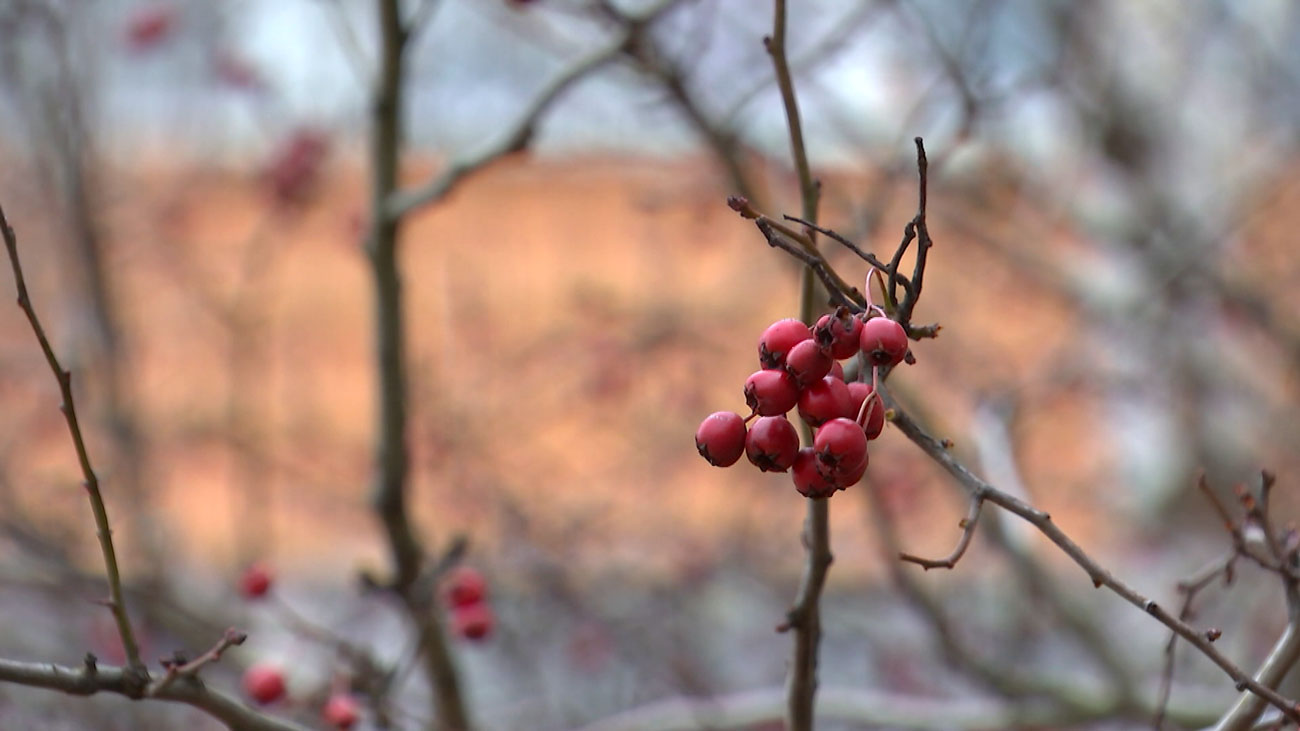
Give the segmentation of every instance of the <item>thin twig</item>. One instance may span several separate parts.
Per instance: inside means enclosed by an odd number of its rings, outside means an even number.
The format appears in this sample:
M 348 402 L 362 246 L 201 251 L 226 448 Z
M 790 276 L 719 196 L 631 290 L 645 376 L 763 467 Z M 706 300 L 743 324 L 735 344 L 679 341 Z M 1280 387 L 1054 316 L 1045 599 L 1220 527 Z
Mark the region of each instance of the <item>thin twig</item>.
M 113 615 L 123 646 L 133 691 L 139 696 L 148 680 L 148 673 L 141 659 L 138 647 L 125 605 L 120 571 L 112 538 L 110 523 L 96 473 L 93 469 L 78 420 L 72 393 L 71 373 L 63 368 L 54 352 L 32 304 L 23 274 L 18 249 L 16 234 L 0 207 L 0 225 L 16 284 L 18 305 L 23 311 L 38 341 L 46 360 L 58 383 L 62 401 L 60 405 L 74 446 L 93 514 L 105 567 L 109 593 L 107 604 Z
M 974 533 L 977 526 L 983 503 L 983 499 L 978 497 L 972 497 L 967 515 L 959 523 L 962 533 L 956 546 L 948 556 L 942 559 L 928 559 L 900 551 L 898 558 L 903 561 L 917 564 L 927 571 L 932 568 L 943 568 L 952 569 L 965 553 L 971 542 Z
M 192 678 L 206 665 L 219 661 L 226 650 L 233 646 L 241 645 L 247 640 L 247 634 L 230 627 L 212 648 L 194 660 L 186 661 L 178 658 L 173 661 L 164 661 L 166 671 L 163 677 L 151 684 L 146 693 L 149 697 L 158 697 L 169 687 L 180 678 Z
M 1176 633 L 1222 669 L 1233 681 L 1239 690 L 1249 690 L 1277 708 L 1289 719 L 1300 723 L 1300 715 L 1295 701 L 1284 697 L 1272 688 L 1255 680 L 1218 650 L 1204 634 L 1174 616 L 1154 601 L 1144 596 L 1104 568 L 1052 521 L 1050 515 L 998 489 L 976 476 L 950 453 L 939 440 L 925 432 L 882 388 L 880 392 L 892 411 L 892 423 L 931 458 L 947 471 L 972 497 L 978 496 L 1029 522 L 1085 571 L 1096 587 L 1106 587 L 1134 606 L 1139 608 Z

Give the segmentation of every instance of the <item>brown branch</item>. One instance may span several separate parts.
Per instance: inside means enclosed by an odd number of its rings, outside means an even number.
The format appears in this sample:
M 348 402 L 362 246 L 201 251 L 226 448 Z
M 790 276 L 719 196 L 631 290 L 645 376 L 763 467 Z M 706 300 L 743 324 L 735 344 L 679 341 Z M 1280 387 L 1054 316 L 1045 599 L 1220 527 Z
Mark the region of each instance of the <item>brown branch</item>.
M 959 523 L 962 533 L 954 550 L 945 558 L 936 560 L 924 558 L 901 551 L 898 558 L 903 561 L 917 564 L 927 571 L 932 568 L 943 568 L 952 569 L 964 554 L 969 546 L 978 523 L 984 499 L 976 496 L 971 499 L 967 515 Z
M 1171 614 L 1157 603 L 1141 594 L 1104 568 L 1052 521 L 1050 515 L 998 489 L 976 476 L 945 449 L 941 442 L 926 432 L 899 407 L 882 386 L 880 391 L 888 407 L 893 410 L 892 419 L 895 426 L 954 478 L 972 498 L 987 500 L 1030 523 L 1085 571 L 1096 587 L 1106 587 L 1129 603 L 1147 613 L 1176 633 L 1222 669 L 1233 681 L 1239 690 L 1249 690 L 1277 708 L 1289 719 L 1300 723 L 1300 715 L 1295 702 L 1280 695 L 1276 690 L 1255 680 L 1218 650 L 1204 634 Z
M 1197 595 L 1217 579 L 1223 577 L 1225 585 L 1231 581 L 1234 573 L 1233 568 L 1238 555 L 1234 552 L 1225 559 L 1218 560 L 1189 579 L 1179 582 L 1177 589 L 1185 597 L 1177 617 L 1183 622 L 1190 621 L 1194 615 L 1193 604 Z M 1172 632 L 1165 648 L 1165 662 L 1162 670 L 1160 686 L 1157 697 L 1155 717 L 1152 724 L 1153 728 L 1159 731 L 1164 728 L 1164 723 L 1172 691 L 1176 647 L 1178 635 Z M 1220 631 L 1216 629 L 1206 630 L 1206 638 L 1214 642 L 1220 635 Z
M 233 646 L 241 645 L 247 640 L 247 634 L 229 627 L 215 645 L 202 655 L 192 661 L 185 660 L 179 656 L 163 662 L 166 669 L 164 676 L 150 685 L 146 692 L 147 696 L 158 697 L 180 678 L 193 678 L 206 665 L 219 661 L 226 650 Z
M 48 689 L 76 696 L 88 696 L 104 692 L 133 698 L 140 697 L 135 672 L 129 668 L 98 665 L 94 657 L 88 655 L 82 667 L 77 668 L 50 663 L 34 663 L 0 659 L 0 682 Z M 181 703 L 201 710 L 232 728 L 242 731 L 306 731 L 306 727 L 260 713 L 234 696 L 210 689 L 195 676 L 180 677 L 163 687 L 153 696 L 156 700 Z
M 141 659 L 138 647 L 125 605 L 121 577 L 106 507 L 101 493 L 97 476 L 92 466 L 78 420 L 72 394 L 71 373 L 63 368 L 54 352 L 36 313 L 28 292 L 19 257 L 16 234 L 0 207 L 0 231 L 3 235 L 16 285 L 18 306 L 22 309 L 38 341 L 45 358 L 58 383 L 62 401 L 60 405 L 72 440 L 93 514 L 104 562 L 109 592 L 107 604 L 113 615 L 123 646 L 128 665 L 128 676 L 137 698 L 148 681 L 148 673 Z
M 380 66 L 371 106 L 370 158 L 372 167 L 371 196 L 372 218 L 366 246 L 374 283 L 378 388 L 378 425 L 375 449 L 376 474 L 371 499 L 389 545 L 393 575 L 390 586 L 403 603 L 418 636 L 420 652 L 441 728 L 462 731 L 471 727 L 456 667 L 437 613 L 427 593 L 418 590 L 418 580 L 427 556 L 411 523 L 407 505 L 409 458 L 407 439 L 407 391 L 404 316 L 397 248 L 403 211 L 390 206 L 397 189 L 403 135 L 401 125 L 404 102 L 404 55 L 409 30 L 402 24 L 400 0 L 377 0 L 380 37 Z

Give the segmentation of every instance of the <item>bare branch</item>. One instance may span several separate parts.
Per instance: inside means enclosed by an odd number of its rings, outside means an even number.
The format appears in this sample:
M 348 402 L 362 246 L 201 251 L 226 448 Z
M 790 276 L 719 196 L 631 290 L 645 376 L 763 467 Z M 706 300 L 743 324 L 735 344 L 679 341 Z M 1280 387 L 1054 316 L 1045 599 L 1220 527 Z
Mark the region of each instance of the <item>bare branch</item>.
M 1104 568 L 1052 521 L 1050 515 L 992 486 L 975 475 L 946 450 L 940 441 L 927 433 L 902 410 L 882 386 L 880 392 L 886 403 L 893 410 L 892 420 L 896 427 L 952 476 L 973 498 L 978 497 L 993 503 L 1029 522 L 1086 572 L 1096 587 L 1106 587 L 1129 603 L 1147 613 L 1176 633 L 1222 669 L 1233 681 L 1238 689 L 1251 691 L 1279 709 L 1289 719 L 1300 722 L 1300 715 L 1295 702 L 1280 695 L 1275 689 L 1252 678 L 1216 648 L 1205 634 L 1175 617 L 1154 601 L 1144 596 Z
M 516 121 L 490 145 L 460 160 L 452 162 L 430 181 L 414 190 L 396 191 L 384 202 L 387 215 L 396 218 L 444 197 L 464 178 L 502 157 L 526 147 L 538 121 L 560 95 L 586 76 L 618 57 L 628 37 L 625 32 L 609 44 L 575 62 L 543 88 Z
M 954 550 L 945 558 L 936 560 L 928 559 L 906 553 L 899 553 L 899 559 L 903 561 L 917 564 L 927 571 L 932 568 L 943 568 L 952 569 L 965 553 L 971 541 L 976 528 L 983 504 L 983 499 L 978 497 L 972 497 L 967 516 L 960 521 L 959 526 L 963 531 Z
M 104 562 L 109 591 L 108 605 L 113 615 L 124 649 L 135 693 L 141 693 L 148 678 L 125 606 L 121 578 L 106 507 L 100 490 L 97 476 L 92 466 L 78 420 L 72 394 L 71 373 L 63 368 L 53 350 L 32 304 L 21 267 L 16 234 L 0 207 L 0 231 L 3 235 L 17 289 L 17 303 L 26 316 L 59 387 L 62 401 L 60 409 L 64 415 L 83 477 L 83 484 L 91 505 Z
M 133 670 L 126 668 L 98 665 L 93 656 L 88 656 L 82 668 L 76 668 L 50 663 L 31 663 L 0 659 L 0 682 L 43 688 L 77 696 L 87 696 L 102 693 L 117 694 L 133 698 L 139 697 Z M 233 729 L 244 731 L 307 731 L 306 727 L 260 713 L 236 697 L 210 689 L 195 677 L 183 677 L 159 689 L 155 696 L 156 700 L 181 703 L 200 709 Z

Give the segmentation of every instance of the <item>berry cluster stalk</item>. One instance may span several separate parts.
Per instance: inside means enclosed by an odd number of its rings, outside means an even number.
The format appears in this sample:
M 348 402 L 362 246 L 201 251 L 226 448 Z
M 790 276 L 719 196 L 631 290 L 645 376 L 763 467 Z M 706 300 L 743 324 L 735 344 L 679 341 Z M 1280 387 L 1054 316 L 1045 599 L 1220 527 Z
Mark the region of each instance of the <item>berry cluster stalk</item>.
M 794 645 L 787 685 L 786 726 L 793 731 L 805 731 L 813 727 L 813 712 L 817 683 L 818 652 L 820 639 L 820 597 L 832 558 L 830 549 L 828 499 L 808 499 L 803 541 L 807 549 L 807 558 L 796 597 L 787 617 L 786 626 L 794 632 Z M 800 184 L 801 214 L 805 220 L 816 222 L 819 190 L 809 167 L 797 102 L 786 54 L 786 0 L 774 0 L 773 34 L 764 40 L 766 48 L 772 59 L 777 83 L 783 101 L 791 142 L 791 151 Z M 816 306 L 816 282 L 812 268 L 805 265 L 801 273 L 800 302 L 800 319 L 806 324 L 812 324 Z M 811 429 L 805 424 L 800 425 L 803 441 L 806 445 L 812 442 Z

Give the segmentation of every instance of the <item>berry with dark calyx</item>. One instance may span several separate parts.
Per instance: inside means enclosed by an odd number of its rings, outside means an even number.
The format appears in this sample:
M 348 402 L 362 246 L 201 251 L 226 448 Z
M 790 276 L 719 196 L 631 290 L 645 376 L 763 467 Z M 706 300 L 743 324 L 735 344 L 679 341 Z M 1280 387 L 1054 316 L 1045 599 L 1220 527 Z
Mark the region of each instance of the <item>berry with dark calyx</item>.
M 790 470 L 796 490 L 807 498 L 827 498 L 837 490 L 837 486 L 826 479 L 818 468 L 818 460 L 812 448 L 803 448 L 798 453 Z
M 792 466 L 799 449 L 799 437 L 793 425 L 783 416 L 768 416 L 757 419 L 750 428 L 746 437 L 745 451 L 749 461 L 763 471 L 785 472 Z
M 443 580 L 445 602 L 451 607 L 458 607 L 483 602 L 486 598 L 488 593 L 486 580 L 479 571 L 469 566 L 461 565 L 451 570 Z
M 847 418 L 836 418 L 825 423 L 818 430 L 814 440 L 813 448 L 819 463 L 818 467 L 829 480 L 838 483 L 838 478 L 858 468 L 867 455 L 868 442 L 861 426 L 854 420 Z
M 862 320 L 851 314 L 847 308 L 841 307 L 833 313 L 822 316 L 813 328 L 814 339 L 824 348 L 829 350 L 831 356 L 837 360 L 852 357 L 860 350 L 860 331 L 862 327 Z
M 495 623 L 495 618 L 489 606 L 485 603 L 479 603 L 456 607 L 452 611 L 452 630 L 458 636 L 473 641 L 484 640 L 491 632 Z
M 360 718 L 360 704 L 353 695 L 342 693 L 335 693 L 330 696 L 325 705 L 322 712 L 323 718 L 331 727 L 345 731 L 354 727 Z
M 835 362 L 830 356 L 815 340 L 809 339 L 795 344 L 786 355 L 786 369 L 795 379 L 800 388 L 805 388 L 825 377 L 829 374 Z
M 778 369 L 785 365 L 787 353 L 798 343 L 813 338 L 810 329 L 800 320 L 789 318 L 780 320 L 770 325 L 762 334 L 758 342 L 759 360 L 763 369 Z
M 872 364 L 879 366 L 892 366 L 902 362 L 906 356 L 908 348 L 908 339 L 905 331 L 900 324 L 886 317 L 876 317 L 864 322 L 860 335 L 860 347 Z
M 798 412 L 800 417 L 811 426 L 817 427 L 835 418 L 850 417 L 856 415 L 850 413 L 852 406 L 850 393 L 847 385 L 842 381 L 831 376 L 827 376 L 801 393 L 798 399 Z
M 239 589 L 242 596 L 248 599 L 259 598 L 267 594 L 272 585 L 272 573 L 266 565 L 261 563 L 254 563 L 245 570 L 239 579 Z
M 800 390 L 793 376 L 782 370 L 761 370 L 750 375 L 745 384 L 744 391 L 747 405 L 761 416 L 775 416 L 785 414 L 799 402 Z
M 867 469 L 869 462 L 869 453 L 856 468 L 852 469 L 843 470 L 832 479 L 838 489 L 843 490 L 850 486 L 854 485 L 861 481 Z
M 868 440 L 873 440 L 879 437 L 883 429 L 885 417 L 883 404 L 879 398 L 873 396 L 874 389 L 871 384 L 860 382 L 847 383 L 852 399 L 852 418 L 856 418 L 861 411 L 863 402 L 870 396 L 872 402 L 864 415 L 863 428 Z
M 283 673 L 279 667 L 271 664 L 255 664 L 247 669 L 243 676 L 243 687 L 248 696 L 257 703 L 263 705 L 272 703 L 280 699 L 285 695 L 286 687 Z
M 715 412 L 704 419 L 696 432 L 695 439 L 698 452 L 712 465 L 720 467 L 728 467 L 735 463 L 744 452 L 746 431 L 744 419 L 734 412 Z

